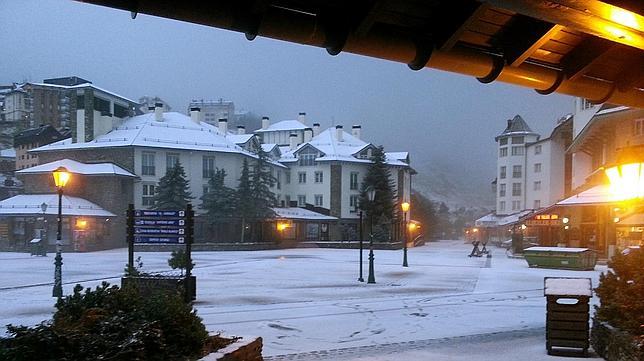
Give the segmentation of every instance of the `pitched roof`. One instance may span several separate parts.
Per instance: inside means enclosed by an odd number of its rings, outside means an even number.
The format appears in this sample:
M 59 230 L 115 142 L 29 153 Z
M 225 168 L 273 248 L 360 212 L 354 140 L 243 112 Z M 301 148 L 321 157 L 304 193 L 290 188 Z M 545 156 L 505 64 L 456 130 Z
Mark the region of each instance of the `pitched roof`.
M 279 161 L 290 162 L 295 161 L 297 152 L 307 146 L 311 146 L 323 153 L 321 157 L 317 158 L 316 161 L 329 161 L 334 160 L 367 163 L 371 161 L 367 159 L 360 159 L 352 156 L 370 145 L 346 132 L 342 131 L 342 142 L 337 139 L 336 128 L 331 127 L 325 130 L 313 138 L 308 142 L 300 144 L 295 150 L 288 150 Z
M 258 129 L 254 132 L 267 132 L 275 131 L 298 130 L 303 130 L 310 127 L 304 124 L 297 120 L 285 120 L 272 124 L 266 129 Z
M 45 214 L 54 215 L 58 212 L 58 194 L 22 194 L 0 201 L 0 215 L 24 215 L 29 214 L 42 215 L 43 213 L 41 206 L 44 202 L 47 206 Z M 115 217 L 116 215 L 91 202 L 81 198 L 63 195 L 61 208 L 63 215 L 84 216 Z
M 15 173 L 20 174 L 50 173 L 61 166 L 66 168 L 69 172 L 84 175 L 110 175 L 131 177 L 135 177 L 137 176 L 124 169 L 112 163 L 101 163 L 87 164 L 68 159 L 63 159 L 48 163 L 20 170 Z
M 504 131 L 495 138 L 497 141 L 501 136 L 518 135 L 530 135 L 528 134 L 538 135 L 537 133 L 533 132 L 525 121 L 520 115 L 516 115 L 514 118 L 507 121 L 507 125 Z

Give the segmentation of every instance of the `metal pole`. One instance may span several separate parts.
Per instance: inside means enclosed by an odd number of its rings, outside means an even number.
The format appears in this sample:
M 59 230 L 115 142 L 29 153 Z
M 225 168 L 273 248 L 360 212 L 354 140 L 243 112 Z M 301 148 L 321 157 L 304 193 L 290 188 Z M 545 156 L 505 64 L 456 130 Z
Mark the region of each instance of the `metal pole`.
M 129 203 L 127 211 L 127 230 L 126 235 L 128 247 L 128 270 L 134 270 L 134 235 L 135 229 L 134 227 L 135 223 L 134 219 L 135 215 L 134 205 Z
M 359 213 L 360 224 L 359 225 L 359 276 L 358 281 L 360 282 L 364 282 L 363 275 L 363 213 L 361 210 Z
M 366 283 L 372 284 L 376 283 L 375 280 L 374 263 L 373 242 L 373 217 L 370 213 L 370 242 L 369 263 L 369 267 L 368 282 Z
M 188 203 L 186 207 L 186 225 L 187 229 L 186 240 L 186 253 L 187 261 L 185 279 L 185 293 L 186 291 L 185 299 L 189 302 L 193 300 L 192 296 L 193 294 L 193 285 L 191 281 L 192 263 L 192 259 L 191 252 L 194 235 L 194 212 L 192 208 L 192 204 Z
M 403 212 L 403 241 L 404 245 L 403 249 L 404 251 L 403 262 L 402 266 L 404 267 L 408 267 L 407 254 L 407 212 Z
M 62 285 L 62 257 L 61 253 L 62 249 L 62 243 L 61 239 L 62 235 L 62 199 L 63 191 L 62 187 L 58 187 L 58 208 L 57 231 L 56 248 L 55 265 L 54 284 L 52 292 L 53 297 L 61 298 L 63 296 Z

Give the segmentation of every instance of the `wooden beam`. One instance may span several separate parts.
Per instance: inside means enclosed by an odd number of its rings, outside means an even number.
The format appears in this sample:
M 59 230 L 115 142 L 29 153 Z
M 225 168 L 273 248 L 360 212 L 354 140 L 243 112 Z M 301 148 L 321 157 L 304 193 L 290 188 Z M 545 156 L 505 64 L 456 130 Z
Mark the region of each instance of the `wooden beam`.
M 457 9 L 453 9 L 447 14 L 437 14 L 436 20 L 439 28 L 434 32 L 434 36 L 437 48 L 443 51 L 449 51 L 460 39 L 462 35 L 468 28 L 473 23 L 490 7 L 487 3 L 471 3 L 469 4 L 461 4 Z
M 566 55 L 561 60 L 562 69 L 568 80 L 575 80 L 587 72 L 590 67 L 610 50 L 618 45 L 604 39 L 592 37 L 583 41 Z
M 382 7 L 383 7 L 384 0 L 374 0 L 371 6 L 367 11 L 363 18 L 358 24 L 354 33 L 357 37 L 362 37 L 366 36 L 369 31 L 374 25 Z
M 483 0 L 492 6 L 511 11 L 527 16 L 548 22 L 565 26 L 565 27 L 639 49 L 644 50 L 644 31 L 642 27 L 644 23 L 644 17 L 637 13 L 631 12 L 624 13 L 624 9 L 596 0 L 537 0 L 527 1 L 505 0 Z M 628 16 L 612 16 L 621 13 Z M 624 21 L 626 17 L 633 20 Z
M 495 45 L 500 46 L 503 51 L 504 58 L 508 64 L 515 67 L 520 65 L 531 56 L 537 50 L 557 34 L 563 27 L 563 26 L 546 22 L 522 15 L 518 14 L 513 17 L 510 24 L 499 35 Z

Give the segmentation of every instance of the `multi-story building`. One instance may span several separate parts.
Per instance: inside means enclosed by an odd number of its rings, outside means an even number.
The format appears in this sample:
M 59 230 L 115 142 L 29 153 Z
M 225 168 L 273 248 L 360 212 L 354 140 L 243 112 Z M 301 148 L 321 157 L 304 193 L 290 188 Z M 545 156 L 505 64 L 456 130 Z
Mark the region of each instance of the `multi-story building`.
M 198 100 L 194 99 L 190 102 L 188 107 L 189 109 L 200 108 L 200 121 L 217 126 L 218 120 L 221 119 L 232 119 L 235 113 L 235 106 L 233 101 L 224 100 L 221 98 L 217 100 L 206 100 L 202 99 Z
M 30 150 L 49 144 L 60 141 L 69 137 L 69 135 L 64 135 L 51 125 L 42 125 L 38 127 L 25 130 L 19 133 L 14 136 L 15 164 L 15 169 L 19 170 L 39 165 L 38 155 L 34 153 L 30 153 Z
M 35 127 L 41 124 L 48 124 L 58 129 L 65 128 L 70 128 L 75 141 L 90 141 L 97 135 L 111 129 L 125 118 L 134 115 L 138 103 L 125 97 L 95 86 L 89 81 L 76 77 L 66 77 L 62 78 L 45 79 L 43 83 L 26 83 L 18 85 L 11 91 L 5 94 L 4 118 L 6 123 L 13 124 L 22 129 Z

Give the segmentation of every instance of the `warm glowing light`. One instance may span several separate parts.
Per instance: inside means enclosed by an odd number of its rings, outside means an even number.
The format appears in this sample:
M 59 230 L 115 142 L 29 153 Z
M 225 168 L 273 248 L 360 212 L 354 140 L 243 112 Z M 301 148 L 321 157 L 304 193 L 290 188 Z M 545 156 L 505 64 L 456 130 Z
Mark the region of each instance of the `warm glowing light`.
M 285 230 L 288 226 L 288 224 L 286 223 L 281 223 L 281 222 L 277 224 L 277 230 L 280 231 L 280 232 Z
M 521 228 L 523 230 L 527 229 L 527 227 L 524 223 L 523 225 L 522 223 Z
M 627 26 L 636 29 L 640 28 L 635 14 L 629 11 L 619 8 L 611 8 L 610 18 L 611 20 L 621 25 Z
M 473 230 L 471 230 L 475 233 L 478 232 L 478 228 L 473 228 Z
M 570 220 L 569 219 L 568 217 L 563 217 L 562 219 L 562 223 L 564 224 L 568 224 Z
M 610 183 L 610 191 L 616 198 L 616 200 L 625 200 L 644 197 L 644 163 L 630 163 L 616 166 L 606 169 L 605 171 Z
M 564 228 L 566 230 L 567 230 L 571 227 L 569 225 L 565 225 Z
M 401 208 L 403 212 L 408 212 L 410 208 L 410 203 L 408 202 L 404 202 L 401 204 Z
M 408 226 L 408 227 L 410 231 L 414 231 L 418 226 L 414 223 L 410 223 Z
M 619 217 L 614 217 L 613 222 L 615 223 L 619 223 L 620 219 Z
M 76 224 L 76 228 L 80 229 L 84 229 L 86 228 L 88 223 L 87 220 L 81 219 L 77 219 Z
M 57 169 L 53 171 L 53 175 L 56 187 L 60 188 L 64 188 L 66 184 L 67 184 L 71 177 L 71 175 L 67 170 L 66 168 L 61 166 L 57 168 Z

